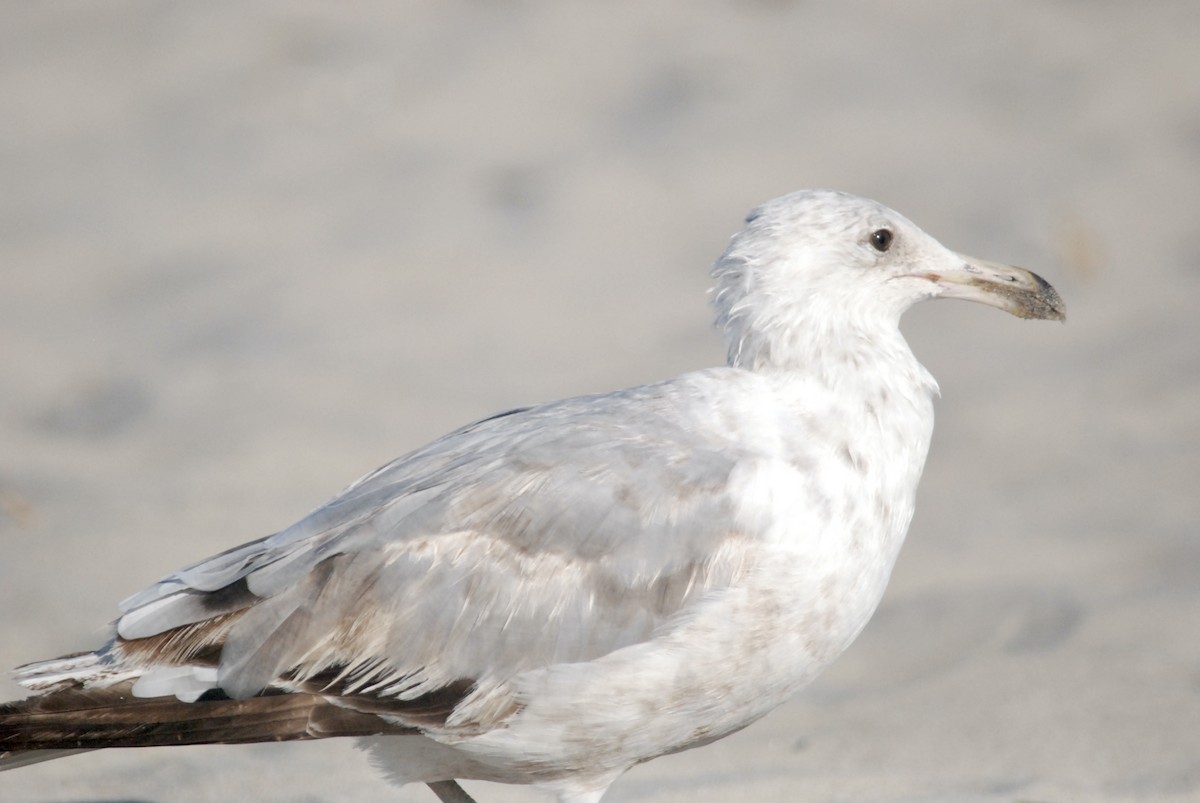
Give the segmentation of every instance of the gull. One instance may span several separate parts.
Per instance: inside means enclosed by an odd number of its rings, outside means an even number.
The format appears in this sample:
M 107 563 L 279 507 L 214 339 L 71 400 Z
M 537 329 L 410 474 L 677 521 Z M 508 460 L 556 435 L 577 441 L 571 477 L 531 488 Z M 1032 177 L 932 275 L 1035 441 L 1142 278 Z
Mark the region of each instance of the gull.
M 805 686 L 852 642 L 876 609 L 905 536 L 932 432 L 936 382 L 916 359 L 898 329 L 902 312 L 924 298 L 957 298 L 980 302 L 1024 318 L 1065 320 L 1065 305 L 1048 282 L 1028 271 L 953 253 L 896 212 L 875 202 L 831 190 L 804 190 L 753 209 L 714 267 L 713 305 L 728 348 L 728 364 L 653 384 L 510 410 L 469 424 L 372 472 L 287 529 L 192 564 L 123 601 L 107 642 L 97 650 L 22 666 L 15 676 L 33 695 L 0 707 L 0 770 L 98 748 L 358 737 L 376 765 L 395 783 L 426 782 L 443 801 L 470 801 L 458 779 L 534 785 L 569 803 L 596 803 L 619 776 L 640 762 L 712 742 L 755 722 Z

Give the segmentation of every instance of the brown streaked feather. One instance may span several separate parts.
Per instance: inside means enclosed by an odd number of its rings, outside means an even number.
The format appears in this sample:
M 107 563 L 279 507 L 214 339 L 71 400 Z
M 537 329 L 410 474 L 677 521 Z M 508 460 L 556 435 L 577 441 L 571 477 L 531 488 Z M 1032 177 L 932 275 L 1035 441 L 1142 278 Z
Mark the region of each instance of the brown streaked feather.
M 115 638 L 116 651 L 125 659 L 147 664 L 180 665 L 184 664 L 217 665 L 226 635 L 233 623 L 245 613 L 244 609 L 218 615 L 212 618 L 174 628 L 152 636 L 134 639 Z
M 421 726 L 443 726 L 454 710 L 473 690 L 475 682 L 465 679 L 409 700 L 361 695 L 340 696 L 327 689 L 315 691 L 321 680 L 313 679 L 304 685 L 314 691 L 287 692 L 276 688 L 254 697 L 236 700 L 215 689 L 190 704 L 171 697 L 139 698 L 132 696 L 130 683 L 102 689 L 67 688 L 0 706 L 0 759 L 27 751 L 279 741 L 308 740 L 334 737 L 416 733 Z M 337 675 L 333 668 L 322 681 Z
M 272 693 L 236 701 L 222 695 L 211 695 L 194 703 L 184 703 L 170 697 L 134 698 L 128 685 L 100 690 L 67 689 L 0 706 L 0 757 L 24 751 L 126 747 L 306 740 L 344 736 L 413 733 L 415 729 L 387 721 L 374 714 L 339 705 L 324 696 L 304 693 Z
M 476 688 L 473 680 L 459 679 L 445 686 L 410 699 L 401 699 L 394 697 L 383 697 L 366 694 L 344 694 L 344 688 L 346 684 L 344 667 L 333 667 L 305 680 L 299 687 L 306 693 L 331 697 L 341 705 L 359 712 L 392 717 L 414 726 L 433 727 L 443 727 L 456 708 Z

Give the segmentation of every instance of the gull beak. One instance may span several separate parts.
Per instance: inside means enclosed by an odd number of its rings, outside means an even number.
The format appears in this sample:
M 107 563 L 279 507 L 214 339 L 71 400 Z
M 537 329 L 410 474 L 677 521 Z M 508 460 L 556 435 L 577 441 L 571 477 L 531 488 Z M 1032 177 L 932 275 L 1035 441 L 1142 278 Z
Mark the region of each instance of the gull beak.
M 1002 309 L 1020 318 L 1066 321 L 1065 304 L 1055 289 L 1040 276 L 1024 269 L 953 253 L 957 264 L 949 268 L 921 271 L 917 275 L 932 282 L 937 288 L 936 297 L 966 299 Z

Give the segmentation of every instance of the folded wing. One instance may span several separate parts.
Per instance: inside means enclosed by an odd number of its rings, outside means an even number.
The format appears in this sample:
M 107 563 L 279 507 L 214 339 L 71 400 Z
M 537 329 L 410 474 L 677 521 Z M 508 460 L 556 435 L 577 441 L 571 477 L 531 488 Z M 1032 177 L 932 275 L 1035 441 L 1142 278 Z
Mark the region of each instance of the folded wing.
M 718 592 L 749 570 L 750 534 L 738 531 L 723 488 L 747 447 L 744 432 L 735 445 L 708 417 L 725 414 L 704 397 L 704 374 L 605 396 L 572 399 L 491 417 L 448 435 L 364 477 L 326 505 L 284 531 L 189 566 L 125 601 L 110 644 L 80 659 L 33 664 L 18 680 L 36 691 L 58 691 L 62 705 L 87 711 L 85 695 L 124 690 L 128 717 L 152 716 L 164 720 L 209 707 L 200 740 L 245 740 L 227 727 L 243 706 L 261 706 L 283 725 L 275 733 L 250 733 L 251 739 L 360 734 L 376 718 L 378 731 L 441 728 L 478 732 L 494 726 L 517 709 L 504 684 L 522 672 L 558 663 L 585 661 L 655 636 L 701 596 Z M 171 735 L 174 726 L 160 722 L 156 733 Z M 119 725 L 108 742 L 119 743 Z

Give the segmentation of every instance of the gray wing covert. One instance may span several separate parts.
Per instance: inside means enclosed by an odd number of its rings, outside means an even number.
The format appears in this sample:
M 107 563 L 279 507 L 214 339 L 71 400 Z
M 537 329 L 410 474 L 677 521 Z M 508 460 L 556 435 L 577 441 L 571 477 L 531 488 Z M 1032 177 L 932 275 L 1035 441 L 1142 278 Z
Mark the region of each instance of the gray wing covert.
M 291 528 L 189 567 L 125 602 L 117 646 L 131 656 L 144 644 L 159 662 L 218 662 L 218 684 L 231 697 L 251 696 L 278 682 L 319 683 L 345 694 L 414 699 L 454 686 L 494 684 L 528 668 L 589 659 L 647 638 L 697 595 L 732 582 L 745 569 L 722 490 L 739 455 L 734 445 L 691 411 L 693 400 L 667 383 L 600 397 L 582 397 L 512 412 L 467 426 L 370 474 Z

